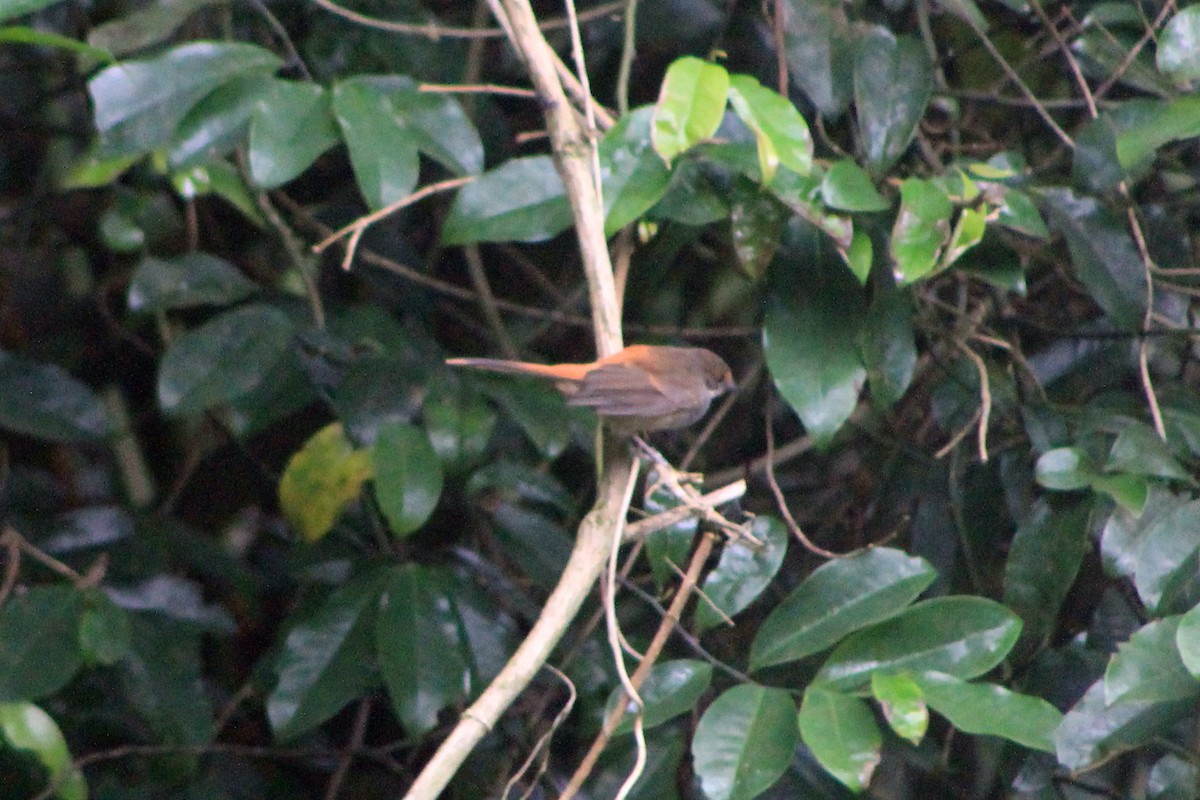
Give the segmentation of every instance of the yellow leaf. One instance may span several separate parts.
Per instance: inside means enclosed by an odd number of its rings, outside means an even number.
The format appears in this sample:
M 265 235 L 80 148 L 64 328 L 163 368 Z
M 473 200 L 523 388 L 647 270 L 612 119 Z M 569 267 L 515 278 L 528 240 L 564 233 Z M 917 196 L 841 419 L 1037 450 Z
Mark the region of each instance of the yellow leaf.
M 341 423 L 331 423 L 316 433 L 289 460 L 279 485 L 279 496 L 283 513 L 294 528 L 309 542 L 317 541 L 328 532 L 346 506 L 360 495 L 363 485 L 373 474 L 369 449 L 355 449 L 347 438 Z

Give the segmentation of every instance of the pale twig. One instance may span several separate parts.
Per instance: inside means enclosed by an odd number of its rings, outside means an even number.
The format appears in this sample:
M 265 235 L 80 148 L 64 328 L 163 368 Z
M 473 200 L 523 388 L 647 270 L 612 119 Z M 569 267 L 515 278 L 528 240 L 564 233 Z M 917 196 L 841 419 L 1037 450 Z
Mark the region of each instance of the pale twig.
M 980 408 L 978 430 L 978 454 L 981 462 L 985 464 L 988 460 L 987 437 L 987 430 L 989 425 L 992 406 L 992 401 L 989 378 L 986 365 L 980 356 L 964 343 L 958 342 L 958 346 L 973 363 L 978 373 L 980 384 Z
M 552 665 L 546 663 L 545 667 L 560 679 L 568 689 L 568 699 L 556 715 L 549 728 L 537 741 L 522 765 L 507 782 L 501 798 L 506 800 L 513 787 L 528 771 L 535 759 L 540 759 L 538 772 L 529 782 L 529 788 L 519 800 L 527 800 L 536 785 L 537 780 L 547 769 L 549 752 L 547 747 L 554 734 L 561 726 L 574 707 L 577 697 L 577 692 L 574 684 L 563 672 Z
M 811 552 L 826 558 L 840 558 L 839 554 L 816 545 L 804 532 L 792 514 L 774 473 L 774 434 L 771 422 L 770 408 L 772 404 L 768 403 L 765 430 L 766 444 L 765 467 L 764 473 L 777 506 L 791 532 L 804 547 Z
M 507 36 L 506 32 L 500 28 L 469 28 L 445 26 L 434 24 L 417 24 L 396 22 L 369 16 L 343 7 L 329 0 L 312 0 L 316 5 L 337 16 L 367 27 L 394 33 L 420 36 L 436 41 L 442 38 L 475 39 L 493 39 Z M 580 21 L 589 21 L 611 15 L 619 11 L 624 4 L 624 1 L 608 3 L 591 9 L 579 15 Z M 565 17 L 540 23 L 539 27 L 544 31 L 555 30 L 566 26 L 568 22 Z
M 673 526 L 692 516 L 703 516 L 705 508 L 713 508 L 735 501 L 745 494 L 747 487 L 745 480 L 739 480 L 700 497 L 696 505 L 682 504 L 625 526 L 625 541 L 641 540 L 651 533 Z
M 475 180 L 475 175 L 445 180 L 428 185 L 372 213 L 362 216 L 328 236 L 312 248 L 313 252 L 320 253 L 339 240 L 355 233 L 361 236 L 362 231 L 377 221 L 386 217 L 435 193 L 460 187 Z
M 424 83 L 419 85 L 418 90 L 423 93 L 444 94 L 487 94 L 520 97 L 527 99 L 536 99 L 536 93 L 528 89 L 490 84 L 465 84 L 461 85 Z
M 645 657 L 629 680 L 636 689 L 641 687 L 682 615 L 683 610 L 699 580 L 699 575 L 714 547 L 715 537 L 706 533 L 701 538 L 694 551 L 684 580 L 678 588 L 666 615 L 646 650 Z M 573 800 L 594 768 L 598 759 L 626 713 L 626 703 L 619 702 L 606 719 L 602 728 L 565 788 L 559 795 L 558 800 Z
M 629 112 L 628 92 L 632 66 L 633 61 L 636 55 L 636 13 L 638 0 L 625 0 L 624 26 L 622 48 L 619 64 L 615 94 L 617 99 L 617 108 L 620 116 L 624 116 Z

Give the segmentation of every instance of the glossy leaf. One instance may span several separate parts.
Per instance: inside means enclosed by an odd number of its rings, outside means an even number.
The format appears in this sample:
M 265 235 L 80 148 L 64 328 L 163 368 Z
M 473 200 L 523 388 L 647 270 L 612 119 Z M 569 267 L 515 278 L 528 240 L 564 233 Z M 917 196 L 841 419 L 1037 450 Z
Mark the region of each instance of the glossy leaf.
M 1135 566 L 1135 585 L 1142 600 L 1149 608 L 1164 612 L 1175 609 L 1177 605 L 1193 606 L 1195 599 L 1188 603 L 1181 595 L 1191 594 L 1187 589 L 1194 589 L 1195 575 L 1200 554 L 1200 538 L 1197 534 L 1197 527 L 1200 523 L 1200 500 L 1195 500 L 1179 507 L 1161 517 L 1144 533 Z
M 130 615 L 133 628 L 129 651 L 116 665 L 121 679 L 121 692 L 134 708 L 141 724 L 166 743 L 195 747 L 210 744 L 214 734 L 214 711 L 201 677 L 200 637 L 197 633 L 185 629 L 160 616 L 152 614 Z
M 1186 498 L 1172 494 L 1160 488 L 1151 491 L 1141 511 L 1136 512 L 1120 507 L 1114 509 L 1104 524 L 1100 539 L 1101 553 L 1106 571 L 1112 576 L 1132 578 L 1136 569 L 1138 553 L 1146 535 L 1161 517 L 1171 512 L 1186 502 Z
M 951 232 L 950 219 L 953 209 L 950 199 L 943 189 L 932 182 L 917 178 L 908 178 L 900 185 L 901 203 L 893 228 L 890 246 L 897 277 L 901 283 L 911 283 L 924 277 L 938 267 L 943 248 L 947 245 Z
M 823 767 L 839 781 L 854 792 L 865 789 L 881 759 L 882 737 L 874 717 L 863 700 L 815 684 L 806 689 L 798 718 L 799 729 L 804 742 Z
M 829 207 L 847 211 L 862 212 L 884 211 L 890 208 L 891 203 L 879 193 L 872 182 L 869 174 L 854 161 L 845 159 L 833 162 L 822 179 L 821 188 L 822 199 Z
M 927 704 L 921 687 L 913 677 L 907 673 L 892 675 L 877 671 L 871 675 L 871 693 L 878 702 L 889 725 L 896 734 L 916 745 L 920 744 L 927 730 L 929 717 Z
M 750 280 L 757 280 L 761 278 L 775 255 L 783 232 L 789 216 L 785 207 L 771 196 L 756 190 L 734 191 L 729 214 L 731 238 L 737 265 Z
M 375 679 L 373 631 L 379 598 L 391 576 L 389 570 L 376 570 L 359 576 L 327 598 L 316 611 L 293 627 L 287 635 L 276 661 L 278 682 L 266 701 L 267 716 L 276 735 L 282 740 L 293 739 L 316 728 L 371 685 Z
M 441 464 L 424 431 L 412 425 L 401 423 L 391 423 L 381 427 L 376 441 L 371 451 L 376 497 L 392 533 L 398 536 L 406 536 L 416 531 L 426 522 L 436 506 L 442 492 L 443 478 Z
M 1105 701 L 1108 705 L 1125 702 L 1164 702 L 1192 700 L 1200 696 L 1200 683 L 1186 668 L 1176 644 L 1176 639 L 1181 617 L 1173 616 L 1160 620 L 1152 621 L 1135 631 L 1128 641 L 1122 644 L 1110 660 L 1104 677 Z
M 478 382 L 485 391 L 522 430 L 532 443 L 548 458 L 555 458 L 563 452 L 570 441 L 570 423 L 572 410 L 567 407 L 564 399 L 556 390 L 539 382 L 509 378 L 491 379 L 486 378 Z
M 395 120 L 404 126 L 416 148 L 456 175 L 478 174 L 483 169 L 483 148 L 477 132 L 453 94 L 422 91 L 419 85 L 409 76 L 390 75 L 350 79 L 356 83 L 367 85 L 386 96 L 395 112 Z
M 0 672 L 0 702 L 31 701 L 45 697 L 59 690 L 72 678 L 82 665 L 78 631 L 84 608 L 82 594 L 69 585 L 36 586 L 26 593 L 10 596 L 0 608 L 0 662 L 4 667 Z
M 143 50 L 166 41 L 198 10 L 206 6 L 215 4 L 216 0 L 172 0 L 168 2 L 157 2 L 133 9 L 115 19 L 108 20 L 89 31 L 88 40 L 90 44 L 109 49 L 121 55 Z
M 95 124 L 107 155 L 120 155 L 151 150 L 168 142 L 182 119 L 199 100 L 219 86 L 237 77 L 253 73 L 270 74 L 280 67 L 281 61 L 270 51 L 253 45 L 233 42 L 191 42 L 171 49 L 150 59 L 121 62 L 103 69 L 88 81 L 88 89 L 92 102 Z
M 671 173 L 653 149 L 650 138 L 652 107 L 643 107 L 633 111 L 621 119 L 605 136 L 598 146 L 606 217 L 605 232 L 611 234 L 640 218 L 665 194 L 671 179 Z
M 654 149 L 668 165 L 676 156 L 716 133 L 726 108 L 730 78 L 724 67 L 693 57 L 684 57 L 673 62 L 665 75 L 654 110 L 651 132 Z
M 1004 193 L 1004 198 L 999 207 L 996 220 L 998 224 L 1016 231 L 1024 235 L 1044 240 L 1049 238 L 1049 231 L 1046 224 L 1033 201 L 1026 192 L 1006 186 Z
M 481 399 L 475 395 L 440 393 L 435 392 L 425 399 L 421 411 L 429 441 L 446 471 L 456 471 L 478 462 L 483 458 L 497 419 L 495 412 Z
M 100 439 L 110 433 L 111 423 L 102 401 L 84 384 L 56 365 L 40 363 L 0 351 L 0 397 L 7 399 L 0 406 L 0 428 L 43 439 L 66 442 Z
M 779 519 L 769 516 L 757 516 L 750 531 L 760 545 L 737 539 L 727 542 L 722 550 L 718 564 L 706 577 L 702 585 L 703 599 L 697 603 L 694 621 L 697 631 L 702 632 L 719 624 L 742 611 L 759 597 L 775 576 L 783 562 L 789 540 L 788 529 Z
M 328 93 L 320 85 L 279 80 L 275 80 L 258 96 L 250 123 L 247 160 L 251 178 L 258 187 L 270 189 L 282 185 L 303 172 L 323 153 L 339 141 L 339 131 L 332 114 Z
M 924 672 L 914 678 L 922 690 L 929 707 L 948 719 L 958 730 L 968 734 L 998 736 L 1036 750 L 1054 752 L 1054 733 L 1063 718 L 1063 714 L 1042 698 L 1016 693 L 997 685 L 985 683 L 968 683 L 958 678 L 938 672 Z
M 418 151 L 416 139 L 405 125 L 400 111 L 393 102 L 388 92 L 378 87 L 370 77 L 359 77 L 340 82 L 332 88 L 332 109 L 348 149 L 357 184 L 369 208 L 377 210 L 411 194 L 418 181 Z
M 1151 102 L 1137 107 L 1140 113 L 1126 122 L 1116 134 L 1115 151 L 1119 163 L 1127 171 L 1139 170 L 1149 165 L 1158 149 L 1172 142 L 1193 138 L 1200 134 L 1200 97 L 1192 95 L 1181 97 L 1164 102 Z
M 910 36 L 896 36 L 883 27 L 873 27 L 858 40 L 854 69 L 854 91 L 855 107 L 861 139 L 860 149 L 873 173 L 882 174 L 904 153 L 915 134 L 928 102 L 933 86 L 933 71 L 927 52 L 920 41 Z
M 783 397 L 799 416 L 810 436 L 820 445 L 827 445 L 855 409 L 866 375 L 857 346 L 863 308 L 862 290 L 845 269 L 822 269 L 814 264 L 791 270 L 792 281 L 781 276 L 769 292 L 763 327 L 763 346 L 771 376 Z
M 1109 472 L 1129 473 L 1176 480 L 1191 481 L 1191 476 L 1174 456 L 1166 444 L 1149 425 L 1135 422 L 1123 428 L 1111 448 L 1104 469 Z
M 450 245 L 461 245 L 489 241 L 510 241 L 535 242 L 549 239 L 566 229 L 571 223 L 571 212 L 566 200 L 564 187 L 552 160 L 547 155 L 508 160 L 461 189 L 455 199 L 442 229 L 443 242 Z
M 729 78 L 728 99 L 735 112 L 755 134 L 762 183 L 771 183 L 780 164 L 800 175 L 807 175 L 812 169 L 812 139 L 806 122 L 794 105 L 785 97 L 761 85 L 758 80 L 748 75 L 735 75 Z
M 1104 680 L 1098 680 L 1064 717 L 1062 722 L 1054 733 L 1055 752 L 1060 764 L 1068 769 L 1081 770 L 1123 751 L 1146 744 L 1168 729 L 1177 721 L 1192 714 L 1195 706 L 1194 701 L 1159 702 L 1129 701 L 1107 706 L 1104 697 Z
M 1042 647 L 1057 627 L 1059 611 L 1090 547 L 1088 524 L 1092 504 L 1080 502 L 1068 507 L 1053 507 L 1044 500 L 1038 500 L 1014 535 L 1005 567 L 1003 603 L 1021 617 L 1023 623 L 1022 640 L 1029 650 Z
M 246 298 L 257 290 L 257 285 L 224 259 L 203 252 L 193 252 L 169 259 L 147 257 L 139 264 L 130 281 L 127 300 L 130 311 L 153 312 L 210 305 L 230 305 Z
M 408 564 L 392 571 L 381 595 L 374 633 L 381 673 L 399 719 L 410 734 L 424 733 L 436 726 L 440 710 L 465 698 L 471 691 L 471 674 L 464 652 L 462 625 L 448 582 L 438 570 L 414 564 Z
M 159 402 L 166 412 L 179 415 L 198 413 L 220 403 L 231 401 L 262 387 L 273 369 L 288 353 L 294 327 L 287 315 L 274 307 L 254 304 L 223 313 L 203 325 L 184 334 L 171 343 L 161 361 L 157 388 Z
M 852 75 L 854 56 L 853 28 L 843 5 L 833 0 L 810 0 L 803 6 L 803 12 L 784 15 L 784 39 L 790 76 L 803 91 L 824 117 L 831 119 L 840 117 L 852 99 Z
M 1051 223 L 1066 239 L 1077 276 L 1115 325 L 1128 330 L 1139 330 L 1145 312 L 1146 290 L 1145 270 L 1124 224 L 1091 197 L 1078 197 L 1067 190 L 1046 190 L 1043 194 Z
M 1184 7 L 1173 16 L 1157 37 L 1156 61 L 1158 69 L 1177 81 L 1195 81 L 1200 79 L 1200 7 Z
M 167 163 L 173 169 L 177 170 L 212 162 L 244 142 L 250 120 L 259 99 L 276 80 L 263 74 L 250 74 L 232 80 L 211 92 L 192 107 L 179 123 L 167 154 Z
M 363 484 L 373 476 L 373 468 L 370 450 L 356 448 L 347 438 L 341 423 L 330 423 L 308 439 L 304 446 L 291 456 L 280 480 L 279 489 L 280 507 L 290 524 L 308 542 L 316 541 L 329 532 L 344 509 L 360 496 Z
M 7 749 L 32 753 L 48 775 L 48 780 L 57 788 L 52 796 L 61 800 L 86 800 L 88 794 L 86 781 L 81 771 L 72 761 L 67 742 L 55 720 L 39 707 L 28 703 L 14 703 L 0 702 L 0 743 Z
M 908 293 L 893 286 L 877 286 L 860 332 L 859 343 L 871 397 L 877 407 L 885 408 L 899 401 L 911 385 L 918 357 L 917 345 L 913 325 L 914 308 Z
M 829 648 L 851 633 L 899 614 L 937 577 L 928 562 L 891 548 L 874 548 L 854 556 L 830 561 L 820 567 L 777 605 L 760 627 L 751 649 L 750 664 L 753 669 L 796 660 Z
M 985 208 L 965 208 L 960 213 L 952 234 L 941 259 L 941 264 L 943 268 L 956 262 L 966 252 L 978 244 L 982 239 L 985 232 L 989 211 Z
M 1200 679 L 1200 604 L 1193 607 L 1180 617 L 1175 637 L 1175 644 L 1183 664 L 1194 679 Z
M 876 669 L 891 672 L 935 670 L 965 679 L 981 675 L 1000 663 L 1015 643 L 1021 628 L 1021 620 L 999 604 L 981 597 L 967 596 L 950 596 L 921 602 L 882 622 L 852 634 L 836 648 L 822 667 L 816 679 L 840 690 L 853 690 L 865 684 Z
M 85 603 L 79 622 L 78 638 L 81 658 L 85 664 L 112 665 L 125 655 L 132 641 L 132 629 L 130 615 L 107 596 L 98 590 L 93 589 L 88 591 L 84 599 Z
M 706 710 L 696 728 L 692 743 L 692 751 L 694 767 L 705 795 L 710 800 L 750 800 L 769 788 L 783 773 L 792 758 L 797 736 L 795 705 L 787 691 L 751 684 L 742 684 L 725 691 Z
M 643 718 L 643 729 L 650 730 L 680 715 L 694 710 L 711 683 L 713 671 L 712 665 L 696 660 L 681 659 L 656 663 L 639 692 L 644 707 Z M 615 736 L 633 732 L 636 708 L 630 703 L 626 715 L 616 729 Z M 605 713 L 606 717 L 617 703 L 625 699 L 624 688 L 618 687 L 610 694 Z
M 184 171 L 175 173 L 171 176 L 172 184 L 181 198 L 188 199 L 210 195 L 217 196 L 229 203 L 251 222 L 260 227 L 266 227 L 266 222 L 259 210 L 254 197 L 238 169 L 227 161 L 215 160 L 205 164 L 193 166 Z
M 1039 456 L 1036 465 L 1036 475 L 1038 483 L 1049 489 L 1064 491 L 1071 491 L 1089 487 L 1097 475 L 1089 464 L 1086 455 L 1081 449 L 1073 447 L 1060 447 L 1048 451 Z

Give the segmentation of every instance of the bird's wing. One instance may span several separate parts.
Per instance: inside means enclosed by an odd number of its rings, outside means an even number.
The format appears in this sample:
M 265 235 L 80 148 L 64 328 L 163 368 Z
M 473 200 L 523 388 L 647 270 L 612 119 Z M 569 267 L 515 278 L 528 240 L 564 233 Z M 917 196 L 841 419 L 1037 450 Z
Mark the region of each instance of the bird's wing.
M 601 416 L 651 416 L 671 413 L 679 410 L 678 401 L 666 393 L 654 379 L 641 367 L 617 363 L 600 366 L 589 371 L 583 379 L 577 392 L 567 400 L 570 405 L 591 407 Z

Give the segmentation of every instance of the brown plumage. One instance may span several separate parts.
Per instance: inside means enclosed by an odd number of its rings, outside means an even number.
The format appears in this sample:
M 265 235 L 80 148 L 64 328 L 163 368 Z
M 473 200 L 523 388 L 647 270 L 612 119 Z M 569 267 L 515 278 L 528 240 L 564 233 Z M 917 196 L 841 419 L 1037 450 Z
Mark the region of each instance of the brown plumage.
M 498 373 L 524 375 L 551 380 L 571 405 L 590 407 L 616 432 L 628 434 L 685 427 L 705 416 L 713 399 L 735 387 L 730 368 L 717 354 L 701 348 L 642 345 L 632 345 L 615 354 L 590 363 L 549 365 L 487 358 L 455 358 L 447 360 L 446 364 Z

